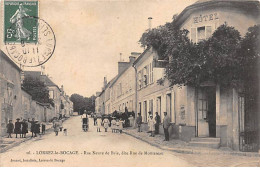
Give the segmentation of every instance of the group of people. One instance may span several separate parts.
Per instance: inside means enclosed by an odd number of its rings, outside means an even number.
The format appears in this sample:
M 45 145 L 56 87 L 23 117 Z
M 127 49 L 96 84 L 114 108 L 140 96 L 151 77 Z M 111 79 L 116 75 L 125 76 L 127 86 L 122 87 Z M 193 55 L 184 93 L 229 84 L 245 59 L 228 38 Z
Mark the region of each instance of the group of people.
M 147 112 L 149 113 L 148 122 L 149 129 L 150 135 L 152 137 L 156 136 L 155 135 L 155 134 L 159 134 L 159 126 L 161 122 L 161 119 L 157 111 L 156 114 L 155 118 L 153 118 L 153 116 L 151 112 Z M 164 130 L 165 137 L 164 141 L 169 141 L 169 132 L 170 122 L 170 118 L 167 114 L 167 112 L 164 112 L 163 126 Z M 141 129 L 142 121 L 142 117 L 140 113 L 138 113 L 138 115 L 136 119 L 136 123 L 138 127 L 138 132 L 142 132 L 142 127 Z
M 32 121 L 24 119 L 17 118 L 15 124 L 12 123 L 12 120 L 9 120 L 9 123 L 7 125 L 7 129 L 8 137 L 6 138 L 12 138 L 12 133 L 16 134 L 16 139 L 19 133 L 21 139 L 22 138 L 26 138 L 26 134 L 30 131 L 28 129 L 30 128 L 32 135 L 31 137 L 37 137 L 37 134 L 41 134 L 40 133 L 44 134 L 45 132 L 45 123 L 39 121 L 32 118 Z M 20 121 L 21 120 L 23 121 Z
M 111 123 L 110 120 L 109 121 L 108 117 L 105 117 L 103 121 L 102 121 L 101 117 L 98 116 L 95 124 L 95 119 L 94 121 L 94 125 L 98 126 L 97 127 L 97 132 L 101 132 L 100 127 L 101 129 L 102 123 L 103 125 L 106 133 L 109 127 L 109 124 L 111 124 L 112 133 L 122 133 L 124 121 L 121 119 L 116 119 L 116 117 L 112 117 Z

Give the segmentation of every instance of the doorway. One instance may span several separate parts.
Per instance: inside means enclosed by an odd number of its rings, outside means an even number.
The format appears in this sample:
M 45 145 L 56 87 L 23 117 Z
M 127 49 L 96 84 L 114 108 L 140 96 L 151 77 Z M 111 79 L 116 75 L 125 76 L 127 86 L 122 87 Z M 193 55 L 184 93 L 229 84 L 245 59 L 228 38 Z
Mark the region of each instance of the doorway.
M 215 86 L 209 86 L 205 87 L 201 87 L 198 91 L 198 100 L 197 125 L 198 133 L 197 131 L 197 136 L 200 137 L 216 137 L 216 90 Z

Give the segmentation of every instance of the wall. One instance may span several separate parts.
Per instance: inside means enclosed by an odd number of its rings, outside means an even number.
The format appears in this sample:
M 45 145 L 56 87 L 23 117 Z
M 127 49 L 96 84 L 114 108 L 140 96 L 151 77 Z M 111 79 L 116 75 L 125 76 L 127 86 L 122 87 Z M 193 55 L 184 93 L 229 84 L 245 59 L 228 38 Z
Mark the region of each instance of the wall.
M 111 85 L 111 91 L 112 89 L 111 96 L 111 108 L 112 112 L 116 110 L 120 112 L 124 112 L 126 106 L 128 109 L 128 111 L 135 111 L 135 71 L 133 67 L 131 66 L 129 66 L 120 76 L 119 74 L 117 78 Z
M 15 120 L 17 118 L 21 118 L 23 114 L 21 110 L 22 107 L 21 102 L 22 98 L 21 85 L 20 72 L 16 65 L 1 51 L 0 52 L 0 110 L 1 108 L 0 112 L 1 118 L 0 116 L 1 124 L 1 130 L 0 135 L 4 135 L 6 132 L 6 126 L 8 122 L 9 119 Z

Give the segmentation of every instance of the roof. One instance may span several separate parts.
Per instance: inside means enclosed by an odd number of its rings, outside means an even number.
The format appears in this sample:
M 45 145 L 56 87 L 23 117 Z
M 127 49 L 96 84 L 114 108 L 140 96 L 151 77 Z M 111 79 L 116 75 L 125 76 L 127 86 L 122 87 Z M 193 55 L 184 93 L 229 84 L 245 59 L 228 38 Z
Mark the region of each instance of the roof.
M 147 48 L 146 48 L 144 52 L 134 61 L 133 65 L 136 65 L 139 61 L 140 60 L 141 60 L 148 50 L 149 51 L 152 47 L 151 46 Z
M 0 50 L 0 56 L 4 58 L 6 60 L 15 68 L 19 71 L 22 71 L 22 69 L 17 66 L 2 50 Z
M 223 7 L 234 7 L 242 9 L 248 13 L 251 13 L 258 16 L 260 14 L 259 1 L 257 0 L 198 0 L 198 1 L 191 5 L 185 8 L 178 16 L 175 21 L 176 25 L 177 26 L 181 26 L 184 22 L 194 11 L 195 10 L 200 10 L 207 9 L 210 7 L 216 6 Z
M 117 79 L 115 79 L 119 76 L 118 75 L 116 76 L 110 80 L 104 88 L 104 91 L 103 89 L 101 93 L 100 91 L 100 95 L 99 93 L 97 97 L 100 97 L 103 93 L 105 90 L 106 89 L 109 87 L 111 87 Z M 123 72 L 124 72 L 124 71 L 123 70 Z
M 44 82 L 46 86 L 56 86 L 59 90 L 60 92 L 61 90 L 58 85 L 55 84 L 49 77 L 45 75 L 41 75 L 41 72 L 39 71 L 26 71 L 24 72 L 25 76 L 29 75 L 34 78 L 37 78 Z

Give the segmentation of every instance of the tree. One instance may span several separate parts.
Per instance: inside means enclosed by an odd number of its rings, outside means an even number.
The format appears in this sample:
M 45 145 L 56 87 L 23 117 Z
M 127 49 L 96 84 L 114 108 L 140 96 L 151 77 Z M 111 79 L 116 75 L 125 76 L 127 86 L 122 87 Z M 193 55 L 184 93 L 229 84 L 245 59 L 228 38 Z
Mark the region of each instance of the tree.
M 22 86 L 25 90 L 26 91 L 30 94 L 31 94 L 33 100 L 37 101 L 41 103 L 48 103 L 54 106 L 54 104 L 53 100 L 49 98 L 49 91 L 47 87 L 44 83 L 45 82 L 40 81 L 40 79 L 31 77 L 32 76 L 26 76 L 24 80 L 23 81 Z
M 72 94 L 70 98 L 71 101 L 73 102 L 74 112 L 78 112 L 82 114 L 85 110 L 88 112 L 94 112 L 95 110 L 95 96 L 87 97 L 83 97 L 82 95 L 76 94 Z

